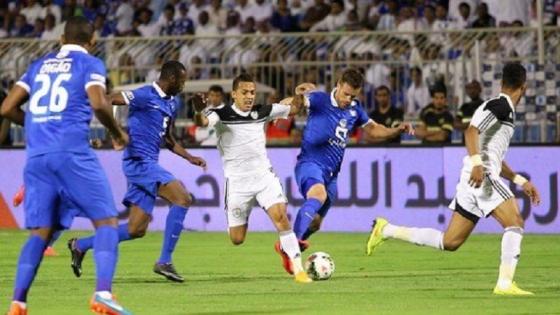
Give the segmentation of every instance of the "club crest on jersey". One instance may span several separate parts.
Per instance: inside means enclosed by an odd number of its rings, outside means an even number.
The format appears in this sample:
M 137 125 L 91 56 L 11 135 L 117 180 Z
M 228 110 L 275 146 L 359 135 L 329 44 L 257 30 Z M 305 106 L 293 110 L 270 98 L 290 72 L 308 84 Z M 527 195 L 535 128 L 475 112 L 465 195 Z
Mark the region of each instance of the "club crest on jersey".
M 352 117 L 356 117 L 357 115 L 357 114 L 356 110 L 352 109 L 351 108 L 350 113 Z
M 258 117 L 258 112 L 254 111 L 253 110 L 250 114 L 251 118 L 253 119 L 257 119 Z

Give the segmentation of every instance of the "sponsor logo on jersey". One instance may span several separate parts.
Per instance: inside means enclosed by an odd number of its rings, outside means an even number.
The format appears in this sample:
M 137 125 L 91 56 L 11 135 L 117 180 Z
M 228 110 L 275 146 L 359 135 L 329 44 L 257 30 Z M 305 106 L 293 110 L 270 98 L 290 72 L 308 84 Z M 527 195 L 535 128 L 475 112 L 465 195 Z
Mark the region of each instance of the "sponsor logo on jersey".
M 253 119 L 257 119 L 258 117 L 258 112 L 254 111 L 253 110 L 250 114 L 251 118 Z

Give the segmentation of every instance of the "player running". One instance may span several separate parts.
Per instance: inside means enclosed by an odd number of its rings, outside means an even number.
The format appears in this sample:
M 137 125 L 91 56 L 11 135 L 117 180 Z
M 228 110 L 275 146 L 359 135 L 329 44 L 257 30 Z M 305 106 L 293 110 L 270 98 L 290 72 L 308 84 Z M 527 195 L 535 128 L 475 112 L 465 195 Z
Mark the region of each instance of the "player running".
M 175 270 L 171 257 L 183 228 L 183 222 L 189 207 L 192 203 L 193 198 L 180 181 L 158 164 L 160 145 L 163 140 L 167 148 L 190 163 L 205 168 L 207 163 L 202 159 L 191 155 L 173 138 L 174 121 L 178 104 L 174 96 L 183 90 L 187 77 L 185 68 L 179 61 L 168 61 L 162 66 L 161 73 L 158 81 L 135 90 L 112 94 L 111 100 L 114 105 L 129 105 L 128 123 L 130 142 L 123 155 L 123 170 L 128 182 L 128 189 L 122 203 L 130 209 L 128 223 L 119 225 L 118 230 L 119 242 L 144 237 L 149 224 L 157 195 L 172 203 L 167 217 L 161 256 L 154 266 L 154 272 L 176 282 L 183 282 L 184 278 Z M 83 259 L 88 250 L 94 247 L 92 236 L 80 239 L 71 239 L 68 244 L 72 257 L 72 268 L 77 277 L 81 276 Z
M 337 194 L 337 177 L 341 166 L 346 145 L 353 130 L 360 127 L 373 139 L 392 139 L 404 132 L 413 133 L 412 127 L 409 123 L 400 124 L 394 128 L 388 128 L 371 120 L 356 98 L 360 93 L 363 82 L 363 75 L 355 69 L 348 69 L 343 72 L 334 89 L 329 93 L 318 91 L 308 91 L 305 95 L 305 104 L 308 108 L 309 114 L 303 134 L 301 149 L 295 169 L 295 176 L 299 189 L 305 200 L 297 215 L 294 226 L 294 230 L 303 250 L 308 247 L 307 239 L 314 233 L 318 231 L 322 222 Z
M 110 105 L 105 100 L 105 86 L 106 68 L 101 60 L 88 54 L 88 50 L 94 47 L 93 27 L 84 17 L 70 17 L 66 23 L 60 51 L 51 53 L 33 62 L 5 99 L 1 109 L 1 114 L 18 124 L 26 126 L 27 160 L 24 172 L 24 184 L 26 188 L 25 209 L 25 225 L 30 231 L 30 236 L 21 251 L 16 275 L 13 299 L 8 315 L 27 314 L 27 295 L 41 262 L 44 251 L 54 231 L 64 225 L 71 213 L 57 206 L 64 193 L 85 215 L 91 219 L 96 230 L 94 238 L 97 279 L 95 292 L 90 301 L 91 311 L 104 314 L 131 314 L 114 300 L 112 293 L 112 282 L 117 262 L 118 250 L 117 213 L 108 181 L 94 152 L 89 145 L 88 137 L 92 108 L 100 122 L 109 129 L 118 147 L 122 149 L 128 142 L 128 135 L 119 128 L 113 117 Z M 29 98 L 29 108 L 26 114 L 20 108 Z
M 239 245 L 244 242 L 248 227 L 248 218 L 256 201 L 268 214 L 279 233 L 279 240 L 286 253 L 296 281 L 300 283 L 307 283 L 312 282 L 302 267 L 300 248 L 287 216 L 287 200 L 284 194 L 280 181 L 273 171 L 269 160 L 266 154 L 266 143 L 264 126 L 268 120 L 279 118 L 286 118 L 291 114 L 299 112 L 301 103 L 291 100 L 289 106 L 281 104 L 263 105 L 255 105 L 256 85 L 252 77 L 248 74 L 240 74 L 233 81 L 232 97 L 234 101 L 233 105 L 209 108 L 201 112 L 206 106 L 205 102 L 199 97 L 193 98 L 196 110 L 195 121 L 198 126 L 215 128 L 218 139 L 217 145 L 223 161 L 226 181 L 225 186 L 225 203 L 229 235 L 233 245 Z
M 504 228 L 501 247 L 501 261 L 498 280 L 493 293 L 500 295 L 533 295 L 533 293 L 519 288 L 513 280 L 521 250 L 524 222 L 520 214 L 514 195 L 500 177 L 506 178 L 521 186 L 534 204 L 539 204 L 540 198 L 538 191 L 528 180 L 512 171 L 504 159 L 511 139 L 514 133 L 514 124 L 515 106 L 523 96 L 526 88 L 526 72 L 522 65 L 515 63 L 507 63 L 503 69 L 501 94 L 497 97 L 486 101 L 476 110 L 468 128 L 465 133 L 466 147 L 469 155 L 465 157 L 455 197 L 450 206 L 454 212 L 447 230 L 443 232 L 429 228 L 413 228 L 393 225 L 381 218 L 374 220 L 371 234 L 368 240 L 366 251 L 369 256 L 386 239 L 395 238 L 419 245 L 430 246 L 440 250 L 455 251 L 464 243 L 481 217 L 493 216 Z

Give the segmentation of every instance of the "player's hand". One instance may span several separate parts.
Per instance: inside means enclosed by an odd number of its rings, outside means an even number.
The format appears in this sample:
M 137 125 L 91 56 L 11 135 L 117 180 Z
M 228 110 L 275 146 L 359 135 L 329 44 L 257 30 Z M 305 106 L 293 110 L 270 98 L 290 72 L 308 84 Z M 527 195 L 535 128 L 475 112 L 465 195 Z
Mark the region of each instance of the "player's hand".
M 316 88 L 315 84 L 311 83 L 301 83 L 303 84 L 299 84 L 295 89 L 295 95 L 302 95 L 312 90 L 315 90 Z
M 96 139 L 91 139 L 90 143 L 92 147 L 92 148 L 97 149 L 101 148 L 103 145 L 103 141 L 101 139 L 95 138 Z
M 121 129 L 118 136 L 113 136 L 112 141 L 113 147 L 115 150 L 120 151 L 124 149 L 129 142 L 129 137 L 127 133 L 123 130 Z
M 525 194 L 530 197 L 530 199 L 533 205 L 539 205 L 540 203 L 540 195 L 538 191 L 534 185 L 529 181 L 522 186 L 522 187 Z
M 473 167 L 469 181 L 469 185 L 473 187 L 478 188 L 481 186 L 484 176 L 484 168 L 481 164 L 477 166 Z
M 402 133 L 408 133 L 409 135 L 413 135 L 415 134 L 415 130 L 412 124 L 413 123 L 406 122 L 400 123 L 397 127 L 401 134 Z
M 193 156 L 191 156 L 186 159 L 191 163 L 191 164 L 202 167 L 205 172 L 207 168 L 207 166 L 206 161 L 203 159 L 199 157 Z
M 195 112 L 200 112 L 206 108 L 207 104 L 207 98 L 205 94 L 203 93 L 196 93 L 191 99 Z

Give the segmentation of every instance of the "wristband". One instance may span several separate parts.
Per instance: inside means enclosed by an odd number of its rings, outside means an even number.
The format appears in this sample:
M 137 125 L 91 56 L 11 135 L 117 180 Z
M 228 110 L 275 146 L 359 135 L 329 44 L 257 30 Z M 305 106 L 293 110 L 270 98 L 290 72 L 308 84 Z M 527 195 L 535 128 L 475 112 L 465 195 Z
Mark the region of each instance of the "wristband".
M 476 154 L 469 157 L 472 165 L 473 167 L 482 165 L 482 159 L 480 155 L 481 154 Z
M 528 182 L 528 180 L 524 177 L 518 174 L 516 174 L 513 179 L 513 181 L 516 185 L 523 186 L 524 184 Z

